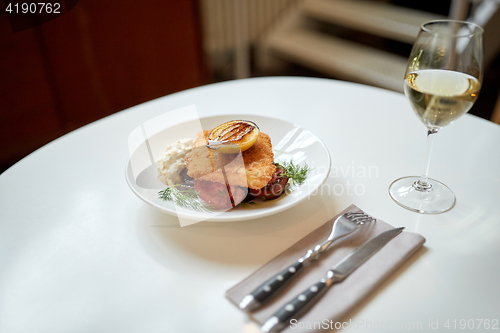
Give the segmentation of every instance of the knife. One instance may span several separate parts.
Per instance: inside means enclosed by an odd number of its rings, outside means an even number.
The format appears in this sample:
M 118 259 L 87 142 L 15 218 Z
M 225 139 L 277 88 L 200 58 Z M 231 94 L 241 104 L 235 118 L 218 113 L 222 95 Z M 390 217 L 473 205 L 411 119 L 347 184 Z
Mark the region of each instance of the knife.
M 312 285 L 287 303 L 270 318 L 264 324 L 261 329 L 264 333 L 278 332 L 285 327 L 290 320 L 298 317 L 313 305 L 328 289 L 331 285 L 342 281 L 357 268 L 361 265 L 404 229 L 405 228 L 401 227 L 386 231 L 372 238 L 345 257 L 331 269 L 327 273 L 325 277 L 318 282 Z

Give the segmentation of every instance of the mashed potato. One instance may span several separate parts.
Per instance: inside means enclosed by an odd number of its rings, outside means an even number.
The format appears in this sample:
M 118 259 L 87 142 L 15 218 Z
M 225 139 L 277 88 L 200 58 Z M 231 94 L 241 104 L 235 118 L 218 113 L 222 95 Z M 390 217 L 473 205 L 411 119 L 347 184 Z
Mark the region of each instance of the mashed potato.
M 163 156 L 157 161 L 158 169 L 158 178 L 168 186 L 172 186 L 176 184 L 180 184 L 182 180 L 179 174 L 186 166 L 185 157 L 188 152 L 192 150 L 194 140 L 190 138 L 178 140 L 172 144 L 166 146 Z

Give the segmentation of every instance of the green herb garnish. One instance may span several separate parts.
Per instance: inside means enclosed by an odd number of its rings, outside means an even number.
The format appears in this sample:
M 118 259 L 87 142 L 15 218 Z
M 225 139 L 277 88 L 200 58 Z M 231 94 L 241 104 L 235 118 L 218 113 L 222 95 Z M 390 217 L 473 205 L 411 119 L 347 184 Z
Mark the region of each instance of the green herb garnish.
M 287 171 L 279 176 L 285 176 L 289 178 L 288 185 L 292 187 L 297 186 L 303 184 L 306 179 L 308 174 L 312 169 L 306 164 L 301 165 L 297 165 L 292 161 L 288 162 L 284 162 L 276 165 L 281 166 Z
M 161 200 L 168 201 L 172 201 L 178 206 L 185 208 L 189 208 L 198 211 L 212 211 L 211 206 L 206 205 L 199 201 L 197 193 L 194 188 L 190 188 L 183 190 L 177 189 L 178 185 L 167 187 L 167 188 L 158 192 L 158 195 Z

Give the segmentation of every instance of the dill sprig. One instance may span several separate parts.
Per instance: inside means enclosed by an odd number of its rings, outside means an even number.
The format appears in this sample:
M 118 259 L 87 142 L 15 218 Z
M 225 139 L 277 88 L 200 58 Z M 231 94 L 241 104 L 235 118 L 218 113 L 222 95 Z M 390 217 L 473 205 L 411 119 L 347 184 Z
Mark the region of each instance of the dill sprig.
M 179 190 L 179 185 L 174 185 L 167 188 L 158 192 L 158 195 L 161 200 L 168 201 L 172 201 L 178 206 L 185 208 L 189 208 L 199 212 L 206 211 L 210 211 L 211 207 L 202 203 L 198 199 L 197 192 L 192 188 L 188 188 L 184 190 Z
M 312 169 L 306 164 L 301 165 L 297 165 L 293 161 L 285 162 L 279 164 L 286 170 L 285 174 L 280 174 L 289 178 L 288 185 L 292 187 L 302 185 L 306 179 L 308 174 Z

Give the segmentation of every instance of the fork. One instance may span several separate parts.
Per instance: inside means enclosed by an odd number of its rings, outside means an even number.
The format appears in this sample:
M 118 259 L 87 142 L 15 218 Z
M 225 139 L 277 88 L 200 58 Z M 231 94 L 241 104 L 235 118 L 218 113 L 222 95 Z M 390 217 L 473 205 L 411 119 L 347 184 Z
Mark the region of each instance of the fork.
M 375 221 L 375 219 L 363 213 L 345 213 L 337 218 L 334 222 L 331 233 L 325 241 L 308 250 L 306 254 L 294 263 L 266 281 L 249 294 L 245 296 L 239 305 L 240 309 L 247 311 L 251 311 L 259 307 L 265 302 L 275 295 L 288 283 L 293 279 L 307 266 L 314 260 L 317 260 L 319 256 L 329 248 L 332 243 L 340 238 L 350 234 L 365 223 Z

